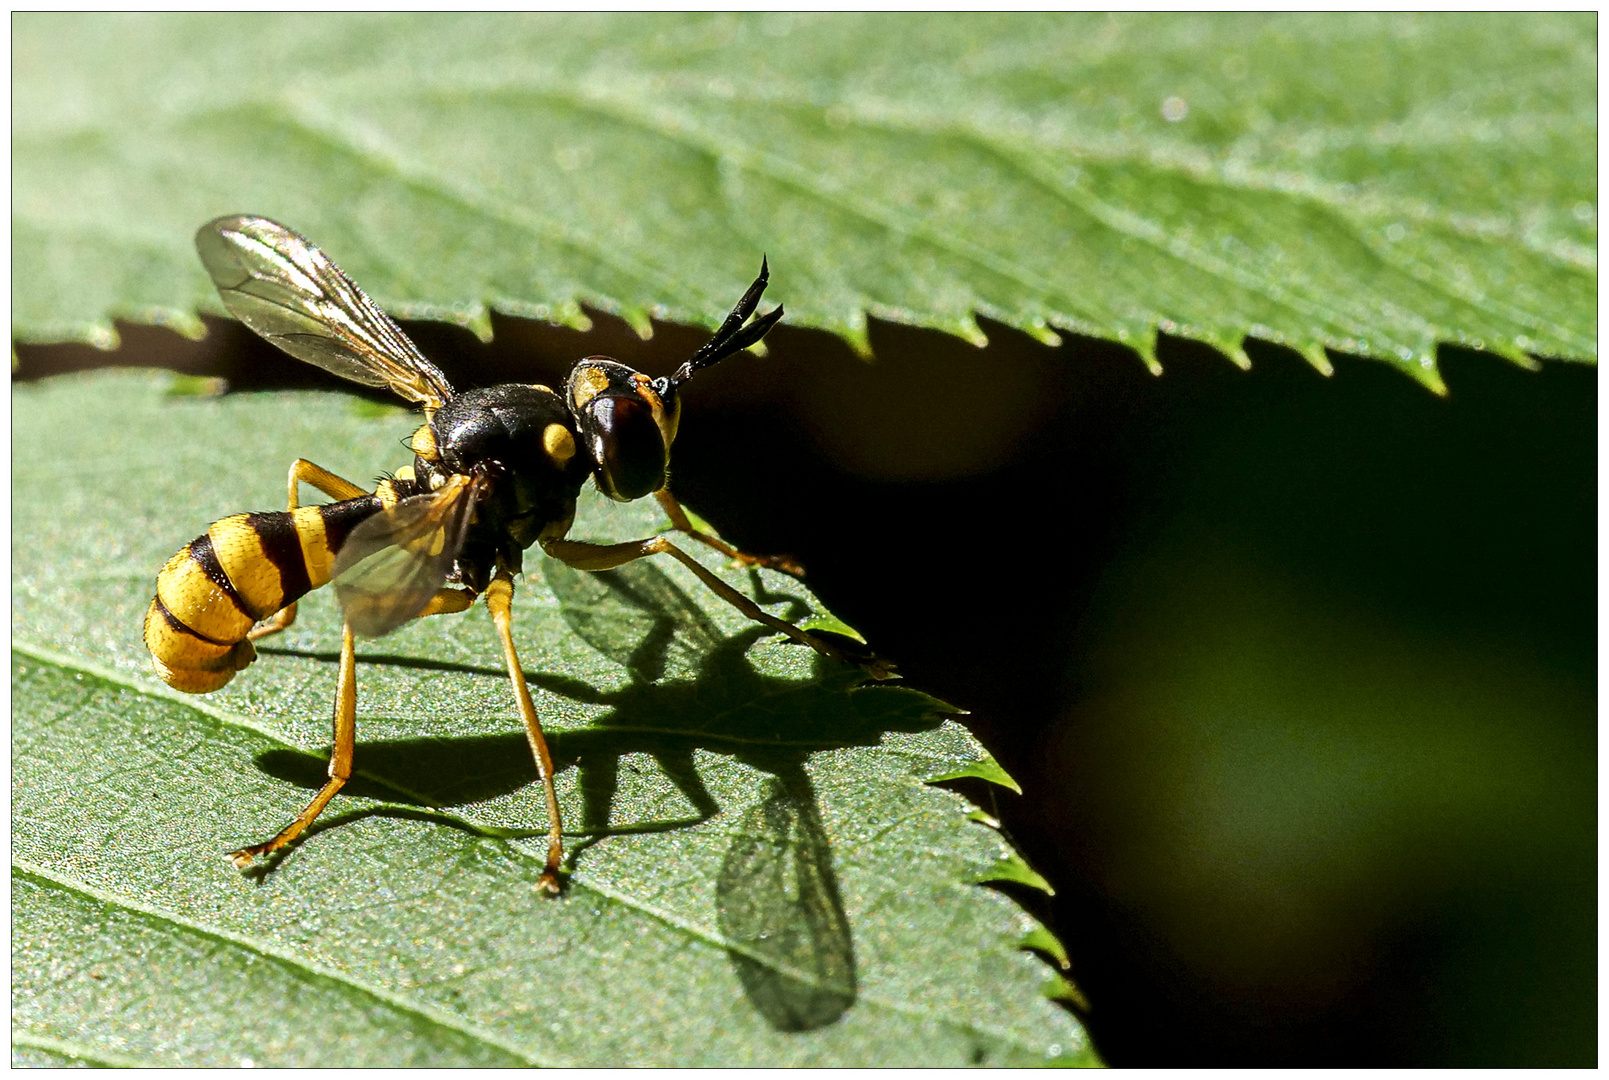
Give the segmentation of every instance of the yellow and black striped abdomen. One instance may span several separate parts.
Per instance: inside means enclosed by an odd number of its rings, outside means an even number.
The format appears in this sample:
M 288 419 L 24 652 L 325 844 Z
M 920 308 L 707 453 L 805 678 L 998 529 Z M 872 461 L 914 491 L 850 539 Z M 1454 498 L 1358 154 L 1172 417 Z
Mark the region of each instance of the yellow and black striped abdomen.
M 248 513 L 222 519 L 172 557 L 158 575 L 156 593 L 146 613 L 144 636 L 158 674 L 172 687 L 193 694 L 220 689 L 255 659 L 255 649 L 246 638 L 252 627 L 328 581 L 335 556 L 350 531 L 383 505 L 375 495 L 325 505 L 304 507 L 288 512 Z

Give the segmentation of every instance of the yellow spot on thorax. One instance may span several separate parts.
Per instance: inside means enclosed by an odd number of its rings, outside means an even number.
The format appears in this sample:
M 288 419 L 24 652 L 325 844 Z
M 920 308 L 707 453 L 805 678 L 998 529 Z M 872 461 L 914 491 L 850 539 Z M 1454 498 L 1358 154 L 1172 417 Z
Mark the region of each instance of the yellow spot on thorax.
M 565 426 L 555 422 L 546 426 L 542 436 L 544 450 L 550 458 L 562 468 L 575 456 L 576 448 L 573 436 Z

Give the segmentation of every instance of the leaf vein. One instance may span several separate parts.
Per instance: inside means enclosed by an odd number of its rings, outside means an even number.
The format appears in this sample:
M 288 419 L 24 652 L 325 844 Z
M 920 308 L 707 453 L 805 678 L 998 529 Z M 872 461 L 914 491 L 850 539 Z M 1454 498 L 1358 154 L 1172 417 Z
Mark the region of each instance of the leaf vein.
M 132 911 L 181 931 L 247 950 L 292 970 L 322 978 L 365 995 L 398 1011 L 416 1017 L 429 1024 L 499 1050 L 536 1066 L 563 1066 L 566 1062 L 538 1059 L 527 1050 L 453 1014 L 426 1004 L 410 1001 L 394 992 L 355 978 L 349 973 L 317 962 L 250 936 L 182 917 L 173 912 L 104 890 L 31 861 L 13 857 L 12 871 L 63 891 L 72 892 L 112 907 Z
M 572 880 L 572 886 L 582 886 L 615 902 L 649 916 L 691 938 L 743 956 L 774 971 L 813 986 L 823 986 L 814 974 L 780 964 L 773 958 L 726 938 L 718 932 L 619 890 L 578 874 Z M 1026 1041 L 1018 1034 L 1000 1026 L 973 1020 L 962 1021 L 937 1009 L 903 1002 L 883 995 L 858 992 L 857 1001 L 873 1004 L 896 1014 L 941 1024 L 964 1031 L 979 1033 L 1038 1053 L 1042 1048 Z
M 79 1040 L 71 1040 L 29 1031 L 14 1027 L 12 1033 L 13 1048 L 20 1046 L 31 1047 L 63 1055 L 83 1062 L 107 1067 L 142 1068 L 152 1067 L 154 1063 L 151 1059 L 122 1054 L 99 1047 L 93 1047 Z

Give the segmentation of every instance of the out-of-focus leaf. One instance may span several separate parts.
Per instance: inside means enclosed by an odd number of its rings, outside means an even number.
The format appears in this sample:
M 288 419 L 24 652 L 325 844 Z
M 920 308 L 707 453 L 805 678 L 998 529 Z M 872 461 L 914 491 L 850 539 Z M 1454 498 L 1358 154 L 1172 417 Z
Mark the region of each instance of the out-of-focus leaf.
M 1596 355 L 1596 24 L 1592 13 L 1256 15 L 342 15 L 21 15 L 13 22 L 13 331 L 20 339 L 113 341 L 113 317 L 200 330 L 195 312 L 219 307 L 188 245 L 199 223 L 227 212 L 265 213 L 306 232 L 383 302 L 402 314 L 455 320 L 487 333 L 487 309 L 580 324 L 583 303 L 619 313 L 645 331 L 651 316 L 714 325 L 767 252 L 792 323 L 828 328 L 864 346 L 868 314 L 981 338 L 978 313 L 1051 340 L 1058 329 L 1117 339 L 1152 357 L 1157 329 L 1210 342 L 1241 362 L 1247 334 L 1287 343 L 1325 368 L 1324 346 L 1386 358 L 1434 387 L 1437 342 L 1594 360 Z

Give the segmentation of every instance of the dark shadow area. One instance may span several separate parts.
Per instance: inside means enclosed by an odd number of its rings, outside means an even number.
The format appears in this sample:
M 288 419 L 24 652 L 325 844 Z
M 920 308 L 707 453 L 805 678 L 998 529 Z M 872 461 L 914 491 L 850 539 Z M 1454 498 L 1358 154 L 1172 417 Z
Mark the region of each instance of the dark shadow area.
M 414 821 L 455 829 L 477 836 L 482 833 L 447 815 L 424 809 L 411 809 L 394 806 L 380 806 L 342 813 L 322 815 L 294 841 L 263 857 L 240 873 L 260 885 L 266 884 L 280 865 L 314 837 L 321 833 L 346 827 L 363 820 L 374 818 Z M 315 789 L 322 785 L 323 775 L 319 770 L 317 779 L 303 783 L 310 774 L 307 767 L 316 761 L 310 756 L 287 751 L 262 755 L 255 763 L 267 773 Z
M 395 654 L 360 652 L 357 657 L 358 666 L 367 664 L 385 667 L 398 667 L 418 670 L 465 674 L 499 676 L 506 674 L 503 668 L 434 660 L 427 658 Z M 310 659 L 333 665 L 339 662 L 340 653 L 334 650 L 313 651 L 258 644 L 254 647 L 259 653 Z
M 1000 817 L 1035 867 L 1057 887 L 1048 913 L 1069 951 L 1098 1049 L 1114 1065 L 1585 1065 L 1596 1061 L 1596 369 L 1554 361 L 1531 373 L 1488 354 L 1444 347 L 1439 361 L 1450 395 L 1440 399 L 1383 362 L 1333 354 L 1328 378 L 1286 348 L 1250 340 L 1251 372 L 1186 339 L 1162 338 L 1160 378 L 1117 344 L 1071 336 L 1054 349 L 987 321 L 989 347 L 873 320 L 869 364 L 831 335 L 782 325 L 767 339 L 769 358 L 730 360 L 690 385 L 673 463 L 673 490 L 732 541 L 752 551 L 789 551 L 809 569 L 811 589 L 925 691 L 972 711 L 966 722 L 1026 791 L 999 795 Z M 1183 567 L 1195 551 L 1255 582 L 1276 582 L 1296 613 L 1364 612 L 1386 638 L 1440 643 L 1423 671 L 1476 669 L 1517 701 L 1536 686 L 1573 706 L 1482 722 L 1518 759 L 1553 744 L 1576 749 L 1539 758 L 1525 791 L 1558 792 L 1560 827 L 1462 848 L 1456 811 L 1383 806 L 1391 855 L 1355 864 L 1356 917 L 1329 938 L 1317 932 L 1258 940 L 1264 981 L 1245 977 L 1246 959 L 1212 951 L 1226 929 L 1274 920 L 1285 894 L 1252 888 L 1234 927 L 1180 919 L 1205 901 L 1182 885 L 1172 853 L 1133 842 L 1136 807 L 1164 816 L 1185 791 L 1133 749 L 1168 737 L 1157 715 L 1114 708 L 1097 659 L 1110 643 L 1113 582 L 1161 551 Z M 575 629 L 635 674 L 603 724 L 558 739 L 565 765 L 589 770 L 586 830 L 611 828 L 608 762 L 640 749 L 671 763 L 700 745 L 733 754 L 773 738 L 809 749 L 875 737 L 886 716 L 858 728 L 813 717 L 810 687 L 789 693 L 786 711 L 735 717 L 707 730 L 685 717 L 716 714 L 729 684 L 757 679 L 736 642 L 722 642 L 648 580 L 618 582 L 619 611 L 595 613 L 601 595 L 577 593 L 565 610 Z M 600 314 L 589 334 L 500 318 L 490 347 L 451 327 L 407 327 L 461 387 L 513 378 L 555 384 L 578 356 L 606 353 L 656 375 L 668 372 L 703 339 L 699 330 L 659 325 L 648 343 Z M 775 764 L 772 794 L 746 815 L 733 881 L 811 880 L 810 802 Z M 743 926 L 785 925 L 815 962 L 785 965 L 824 978 L 852 948 L 818 901 L 780 900 L 770 884 L 764 897 L 723 901 Z M 238 387 L 322 377 L 242 335 L 214 334 L 218 371 Z M 166 332 L 127 330 L 120 363 L 183 368 L 199 348 Z M 110 359 L 86 350 L 17 346 L 20 379 Z M 1248 754 L 1231 759 L 1247 785 L 1310 784 Z M 1393 703 L 1404 687 L 1381 685 L 1382 713 L 1414 748 L 1420 716 Z M 1192 603 L 1209 587 L 1186 570 L 1153 584 L 1153 593 Z M 1342 771 L 1320 777 L 1368 809 L 1375 777 Z M 831 1011 L 801 992 L 775 1011 L 799 1022 Z M 1452 738 L 1428 773 L 1455 778 L 1466 763 Z M 1229 874 L 1279 850 L 1250 833 Z M 689 663 L 700 673 L 689 687 L 653 683 Z M 532 679 L 561 694 L 594 692 L 538 673 Z M 359 746 L 359 767 L 379 768 L 383 747 Z M 1336 663 L 1380 643 L 1337 642 Z M 1339 838 L 1320 837 L 1317 853 L 1338 860 Z M 1451 730 L 1478 705 L 1453 701 Z M 472 749 L 516 760 L 513 744 Z
M 722 867 L 717 886 L 718 924 L 724 938 L 738 946 L 727 953 L 748 997 L 773 1028 L 789 1032 L 811 1031 L 836 1021 L 856 1000 L 855 957 L 850 929 L 839 894 L 830 848 L 808 777 L 799 763 L 791 767 L 778 761 L 766 798 L 746 811 Z
M 356 773 L 342 789 L 341 795 L 408 803 L 424 808 L 448 808 L 482 801 L 522 789 L 538 780 L 530 751 L 523 734 L 506 734 L 466 737 L 358 741 L 355 750 Z M 328 754 L 317 755 L 282 749 L 267 751 L 253 760 L 264 774 L 314 792 L 327 780 Z M 533 830 L 544 823 L 533 821 Z
M 528 671 L 531 683 L 562 695 L 611 709 L 587 729 L 547 732 L 557 772 L 576 768 L 583 805 L 581 821 L 567 824 L 566 871 L 572 873 L 590 848 L 614 836 L 688 828 L 722 812 L 694 766 L 696 750 L 724 753 L 773 776 L 764 798 L 741 814 L 717 884 L 718 919 L 735 973 L 757 1010 L 778 1031 L 806 1031 L 834 1022 L 855 1002 L 856 988 L 853 944 L 816 798 L 803 765 L 814 752 L 877 744 L 887 731 L 920 731 L 937 725 L 926 699 L 884 685 L 853 689 L 864 677 L 857 671 L 815 657 L 816 679 L 801 683 L 760 674 L 747 657 L 748 649 L 770 632 L 757 625 L 725 638 L 699 607 L 657 567 L 640 561 L 606 573 L 584 573 L 544 557 L 543 571 L 570 626 L 595 649 L 625 666 L 635 679 L 622 689 L 604 693 L 576 679 Z M 386 807 L 385 814 L 464 827 L 430 810 L 473 804 L 534 785 L 538 778 L 523 733 L 359 742 L 354 759 L 358 771 L 341 793 L 419 806 L 417 812 Z M 623 759 L 637 754 L 649 756 L 689 803 L 692 815 L 660 820 L 615 821 L 613 813 Z M 260 755 L 255 764 L 267 774 L 312 791 L 326 781 L 324 757 L 277 749 Z M 319 832 L 382 812 L 373 809 L 323 820 L 260 869 L 259 878 Z M 542 822 L 533 821 L 530 836 L 543 835 Z M 660 684 L 667 671 L 687 677 Z M 388 658 L 369 656 L 363 662 L 384 665 Z M 418 667 L 406 657 L 388 661 Z

